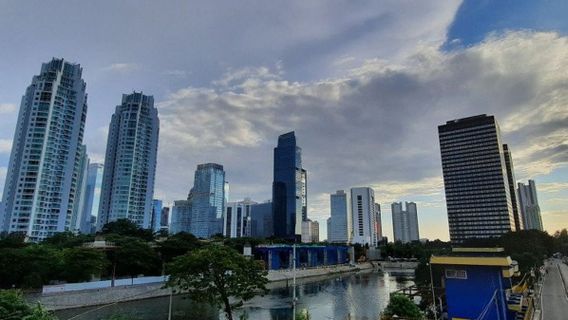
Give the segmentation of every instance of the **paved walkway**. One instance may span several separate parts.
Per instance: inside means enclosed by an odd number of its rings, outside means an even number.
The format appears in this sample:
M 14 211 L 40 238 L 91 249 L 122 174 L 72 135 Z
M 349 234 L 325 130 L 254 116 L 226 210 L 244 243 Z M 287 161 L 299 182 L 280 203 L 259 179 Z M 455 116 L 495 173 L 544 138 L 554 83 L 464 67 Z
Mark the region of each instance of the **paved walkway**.
M 568 285 L 565 281 L 568 281 L 568 266 L 556 259 L 552 259 L 546 262 L 546 266 L 547 274 L 545 278 L 542 293 L 542 319 L 549 320 L 563 320 L 568 319 L 568 298 L 566 289 Z M 565 279 L 563 280 L 560 271 Z

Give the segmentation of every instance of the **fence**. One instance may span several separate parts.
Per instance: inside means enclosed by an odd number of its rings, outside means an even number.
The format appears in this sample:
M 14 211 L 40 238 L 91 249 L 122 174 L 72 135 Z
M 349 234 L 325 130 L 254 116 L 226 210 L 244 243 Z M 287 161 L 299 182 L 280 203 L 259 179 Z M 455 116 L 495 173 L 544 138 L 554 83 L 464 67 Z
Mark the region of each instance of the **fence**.
M 98 281 L 78 283 L 70 283 L 55 285 L 51 285 L 43 286 L 42 290 L 42 294 L 57 293 L 76 291 L 98 289 L 109 288 L 113 285 L 111 280 L 105 280 L 103 281 Z M 128 286 L 149 284 L 158 283 L 164 282 L 168 280 L 168 276 L 155 276 L 153 277 L 143 277 L 123 279 L 116 279 L 114 286 Z

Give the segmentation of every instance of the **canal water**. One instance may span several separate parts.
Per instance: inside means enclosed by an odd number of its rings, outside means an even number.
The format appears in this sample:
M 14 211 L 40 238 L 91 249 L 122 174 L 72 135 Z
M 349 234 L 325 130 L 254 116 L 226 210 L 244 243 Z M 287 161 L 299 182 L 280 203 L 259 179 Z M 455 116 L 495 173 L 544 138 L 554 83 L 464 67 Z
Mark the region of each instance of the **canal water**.
M 389 293 L 413 284 L 412 280 L 397 278 L 386 273 L 374 271 L 367 271 L 354 274 L 336 276 L 298 284 L 297 289 L 298 302 L 296 310 L 308 310 L 311 320 L 345 319 L 354 320 L 379 320 L 380 313 L 388 303 Z M 138 301 L 127 302 L 106 306 L 59 311 L 56 315 L 62 320 L 105 320 L 117 315 L 122 315 L 126 317 L 119 319 L 152 320 L 168 320 L 168 314 L 169 296 Z M 293 293 L 291 288 L 282 287 L 271 289 L 269 293 L 262 297 L 257 297 L 245 303 L 234 318 L 239 320 L 239 315 L 245 312 L 248 320 L 285 320 L 292 319 L 292 311 L 291 298 Z M 173 314 L 172 319 L 220 320 L 225 318 L 222 312 L 206 304 L 198 304 L 180 296 L 175 296 L 173 300 Z

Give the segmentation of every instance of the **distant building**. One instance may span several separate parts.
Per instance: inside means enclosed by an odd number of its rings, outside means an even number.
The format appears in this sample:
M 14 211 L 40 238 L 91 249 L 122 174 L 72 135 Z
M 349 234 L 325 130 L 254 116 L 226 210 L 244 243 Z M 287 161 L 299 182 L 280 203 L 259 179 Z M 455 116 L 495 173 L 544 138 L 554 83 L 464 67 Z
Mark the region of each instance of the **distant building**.
M 251 214 L 250 221 L 251 221 L 248 225 L 250 228 L 250 236 L 257 238 L 266 238 L 274 236 L 273 225 L 272 202 L 268 201 L 267 202 L 255 204 L 251 205 Z
M 274 150 L 274 164 L 273 197 L 272 204 L 275 236 L 282 238 L 294 239 L 301 236 L 302 221 L 307 218 L 307 198 L 306 193 L 307 173 L 302 167 L 301 148 L 297 146 L 295 132 L 289 132 L 278 137 L 278 145 Z
M 419 228 L 416 204 L 413 202 L 405 202 L 405 209 L 404 211 L 402 202 L 394 203 L 391 206 L 394 241 L 399 241 L 403 243 L 407 243 L 413 241 L 417 241 L 420 239 L 419 234 Z
M 87 174 L 88 174 L 89 159 L 87 155 L 86 146 L 82 145 L 80 148 L 80 161 L 78 166 L 77 166 L 75 175 L 77 178 L 76 206 L 74 206 L 72 215 L 69 221 L 66 223 L 68 226 L 67 230 L 75 233 L 90 234 L 91 230 L 91 216 L 84 211 L 84 208 L 86 200 Z
M 375 213 L 376 227 L 377 241 L 379 242 L 383 240 L 382 220 L 380 204 L 376 203 L 375 204 Z
M 375 211 L 375 198 L 373 189 L 366 187 L 351 188 L 351 203 L 352 225 L 352 243 L 357 243 L 363 245 L 376 246 L 378 241 L 376 216 Z
M 516 230 L 512 207 L 503 147 L 497 122 L 493 116 L 480 115 L 472 117 L 450 121 L 438 127 L 446 201 L 449 224 L 450 240 L 455 243 L 460 243 L 469 238 L 487 238 L 498 237 L 505 233 Z
M 503 143 L 503 150 L 504 154 L 505 166 L 507 174 L 507 179 L 513 214 L 515 226 L 515 230 L 519 231 L 524 229 L 524 225 L 523 220 L 519 207 L 519 203 L 516 190 L 516 181 L 514 173 L 514 168 L 513 164 L 512 155 L 508 145 Z
M 178 200 L 174 202 L 171 211 L 171 220 L 169 228 L 169 234 L 176 234 L 182 232 L 190 233 L 191 220 L 192 216 L 192 208 L 190 200 Z
M 88 167 L 86 185 L 85 196 L 85 200 L 83 208 L 83 215 L 91 221 L 91 233 L 94 231 L 92 226 L 96 226 L 97 217 L 98 217 L 100 197 L 101 193 L 103 173 L 104 165 L 100 163 L 91 163 Z
M 225 180 L 225 172 L 222 165 L 211 163 L 198 165 L 195 173 L 194 186 L 190 192 L 192 210 L 192 214 L 190 232 L 197 237 L 206 239 L 216 234 L 221 234 L 223 231 L 223 215 L 226 198 L 225 191 L 227 186 Z
M 225 209 L 223 224 L 223 236 L 233 238 L 242 237 L 249 237 L 251 234 L 251 206 L 257 203 L 247 198 L 245 200 L 237 202 L 229 202 Z
M 4 209 L 0 214 L 0 231 L 23 233 L 29 241 L 38 242 L 59 232 L 72 229 L 70 225 L 71 217 L 79 205 L 79 181 L 77 177 L 82 160 L 82 146 L 87 109 L 86 84 L 82 78 L 82 69 L 80 65 L 54 58 L 49 62 L 42 65 L 39 75 L 34 76 L 21 101 L 5 182 L 2 200 Z
M 304 243 L 315 243 L 319 242 L 319 224 L 317 221 L 307 220 L 302 222 L 302 229 L 301 242 Z
M 117 106 L 110 123 L 106 151 L 101 198 L 99 206 L 99 230 L 104 224 L 121 219 L 128 219 L 143 228 L 147 229 L 151 228 L 152 207 L 159 131 L 158 111 L 154 106 L 154 98 L 134 91 L 132 94 L 123 94 L 121 104 Z
M 334 194 L 330 194 L 330 217 L 327 221 L 327 231 L 328 237 L 327 241 L 331 243 L 349 243 L 350 241 L 351 220 L 350 213 L 349 198 L 344 190 L 339 190 Z
M 152 207 L 151 224 L 151 228 L 153 232 L 159 232 L 161 227 L 161 218 L 163 206 L 163 204 L 162 200 L 157 199 L 153 199 L 152 202 Z
M 534 180 L 529 180 L 527 185 L 522 183 L 518 183 L 518 192 L 520 207 L 521 214 L 523 221 L 525 229 L 533 229 L 537 230 L 544 231 L 540 209 L 538 202 L 536 186 Z
M 169 226 L 169 220 L 170 208 L 168 207 L 163 207 L 161 212 L 160 225 L 161 229 L 166 228 Z

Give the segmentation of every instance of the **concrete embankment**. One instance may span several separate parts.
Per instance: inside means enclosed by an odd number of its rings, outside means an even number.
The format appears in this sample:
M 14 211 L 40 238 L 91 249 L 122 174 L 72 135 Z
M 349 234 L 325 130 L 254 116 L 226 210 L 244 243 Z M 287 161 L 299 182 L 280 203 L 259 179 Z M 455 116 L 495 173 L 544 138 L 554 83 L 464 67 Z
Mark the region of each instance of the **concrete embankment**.
M 31 294 L 26 297 L 28 301 L 34 303 L 38 302 L 50 310 L 60 310 L 102 305 L 166 296 L 170 294 L 170 288 L 164 288 L 164 283 L 149 284 L 128 286 L 122 286 L 111 288 L 104 288 L 78 291 L 37 294 Z M 297 269 L 296 274 L 297 284 L 319 280 L 326 277 L 342 274 L 358 272 L 364 270 L 372 270 L 374 266 L 369 263 L 366 263 L 353 266 L 344 265 L 309 269 Z M 272 288 L 286 286 L 292 284 L 293 275 L 291 270 L 285 270 L 281 271 L 270 271 L 268 275 L 269 282 L 268 287 Z

